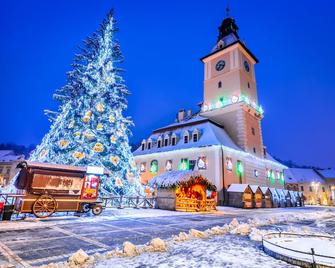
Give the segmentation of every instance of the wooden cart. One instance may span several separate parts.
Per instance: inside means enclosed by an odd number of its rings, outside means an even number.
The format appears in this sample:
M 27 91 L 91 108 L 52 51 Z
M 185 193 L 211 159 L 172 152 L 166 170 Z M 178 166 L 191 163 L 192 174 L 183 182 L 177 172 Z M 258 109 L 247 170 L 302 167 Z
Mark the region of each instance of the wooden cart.
M 43 218 L 50 216 L 56 212 L 88 212 L 91 210 L 94 215 L 99 215 L 102 211 L 102 206 L 100 201 L 98 201 L 98 194 L 100 175 L 109 174 L 103 168 L 93 167 L 78 167 L 63 165 L 40 163 L 24 161 L 19 163 L 17 167 L 21 169 L 15 183 L 18 193 L 22 195 L 15 199 L 15 210 L 21 213 L 33 213 L 36 217 Z

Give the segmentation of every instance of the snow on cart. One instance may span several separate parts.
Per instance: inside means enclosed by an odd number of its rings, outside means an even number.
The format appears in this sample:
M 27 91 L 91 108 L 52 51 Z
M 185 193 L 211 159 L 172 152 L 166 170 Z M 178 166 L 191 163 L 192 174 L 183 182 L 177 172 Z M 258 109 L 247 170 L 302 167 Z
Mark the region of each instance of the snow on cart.
M 16 212 L 21 213 L 33 213 L 36 217 L 43 218 L 50 216 L 56 212 L 87 212 L 91 210 L 94 215 L 99 215 L 102 211 L 101 203 L 98 199 L 98 194 L 100 175 L 108 175 L 109 172 L 100 167 L 80 167 L 23 161 L 18 164 L 20 171 L 15 182 L 15 186 L 18 190 L 18 193 L 5 195 L 7 199 L 12 198 L 12 203 Z
M 216 209 L 216 186 L 210 182 L 203 175 L 196 171 L 170 171 L 155 177 L 149 181 L 150 186 L 156 189 L 157 193 L 157 207 L 161 209 L 195 212 L 200 211 L 210 211 Z

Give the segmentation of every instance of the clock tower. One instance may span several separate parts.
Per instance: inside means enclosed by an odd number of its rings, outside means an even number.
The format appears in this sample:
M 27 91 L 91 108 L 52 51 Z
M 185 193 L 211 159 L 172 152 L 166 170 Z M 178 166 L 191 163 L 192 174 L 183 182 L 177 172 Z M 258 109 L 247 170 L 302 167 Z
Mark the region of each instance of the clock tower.
M 264 151 L 261 127 L 261 121 L 263 117 L 263 109 L 258 103 L 257 91 L 255 75 L 255 64 L 259 62 L 257 59 L 241 40 L 238 34 L 238 27 L 235 22 L 235 20 L 228 15 L 223 21 L 219 28 L 219 34 L 215 45 L 211 53 L 200 59 L 204 64 L 204 98 L 201 111 L 201 115 L 210 119 L 220 125 L 224 127 L 226 131 L 239 147 L 245 151 L 263 158 L 264 156 Z

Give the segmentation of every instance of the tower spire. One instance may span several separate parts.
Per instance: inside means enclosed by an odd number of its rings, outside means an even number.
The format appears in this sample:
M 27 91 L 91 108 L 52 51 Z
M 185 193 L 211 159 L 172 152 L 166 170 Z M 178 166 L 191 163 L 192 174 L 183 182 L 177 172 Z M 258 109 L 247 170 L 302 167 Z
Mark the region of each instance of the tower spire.
M 226 10 L 226 18 L 229 18 L 230 14 L 229 1 L 227 1 Z

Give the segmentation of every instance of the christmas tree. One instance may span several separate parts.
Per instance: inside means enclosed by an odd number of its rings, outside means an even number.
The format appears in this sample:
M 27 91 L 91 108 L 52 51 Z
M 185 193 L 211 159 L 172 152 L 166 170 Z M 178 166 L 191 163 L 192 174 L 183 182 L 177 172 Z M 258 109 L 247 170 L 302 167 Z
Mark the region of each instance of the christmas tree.
M 103 178 L 102 185 L 105 190 L 112 194 L 125 195 L 131 195 L 140 193 L 142 189 L 136 167 L 127 138 L 131 134 L 129 129 L 133 124 L 130 118 L 122 116 L 127 106 L 127 96 L 129 92 L 122 77 L 123 70 L 118 66 L 123 59 L 118 42 L 115 40 L 116 22 L 111 11 L 98 31 L 86 40 L 80 54 L 75 57 L 73 68 L 68 74 L 68 84 L 55 92 L 54 98 L 61 102 L 59 112 L 45 111 L 52 123 L 50 130 L 45 136 L 40 144 L 31 155 L 30 160 L 34 161 L 82 166 L 92 165 L 104 167 L 111 171 L 111 176 Z

